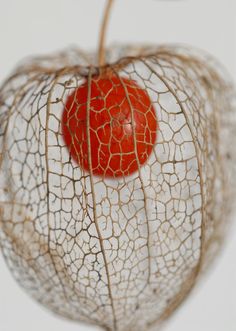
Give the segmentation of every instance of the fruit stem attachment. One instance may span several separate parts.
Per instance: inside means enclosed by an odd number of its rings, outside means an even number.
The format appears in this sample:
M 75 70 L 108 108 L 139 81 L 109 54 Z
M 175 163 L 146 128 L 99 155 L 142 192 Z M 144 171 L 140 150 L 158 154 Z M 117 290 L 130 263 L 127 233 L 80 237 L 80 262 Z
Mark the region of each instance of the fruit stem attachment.
M 105 56 L 105 39 L 108 23 L 111 11 L 112 6 L 114 2 L 114 0 L 107 0 L 107 4 L 106 6 L 104 15 L 101 29 L 100 33 L 100 37 L 98 53 L 98 60 L 99 66 L 104 66 L 106 61 Z

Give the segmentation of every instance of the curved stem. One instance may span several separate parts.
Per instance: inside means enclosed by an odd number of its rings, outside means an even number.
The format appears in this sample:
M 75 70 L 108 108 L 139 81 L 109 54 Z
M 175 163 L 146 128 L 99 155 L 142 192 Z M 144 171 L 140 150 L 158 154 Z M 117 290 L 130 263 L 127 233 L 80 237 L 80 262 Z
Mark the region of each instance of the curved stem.
M 104 66 L 105 64 L 105 39 L 108 23 L 112 6 L 114 0 L 108 0 L 105 11 L 102 25 L 100 33 L 100 37 L 98 53 L 98 58 L 99 66 Z

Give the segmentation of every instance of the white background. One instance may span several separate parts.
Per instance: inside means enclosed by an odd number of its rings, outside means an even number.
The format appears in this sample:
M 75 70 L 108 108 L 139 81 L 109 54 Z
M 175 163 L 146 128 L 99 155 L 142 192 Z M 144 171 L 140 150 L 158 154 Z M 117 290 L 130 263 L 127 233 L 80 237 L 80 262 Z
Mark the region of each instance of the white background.
M 236 5 L 235 0 L 199 0 L 165 1 L 160 2 L 156 0 L 116 0 L 108 37 L 108 41 L 139 42 L 179 42 L 191 44 L 205 49 L 213 54 L 221 60 L 236 79 L 236 54 L 235 49 L 236 39 Z M 41 54 L 53 51 L 74 44 L 86 49 L 92 49 L 97 46 L 98 29 L 105 0 L 0 0 L 0 82 L 5 78 L 21 58 L 30 54 Z M 226 247 L 213 269 L 202 282 L 190 298 L 168 323 L 165 331 L 236 331 L 236 229 L 234 225 L 231 236 L 226 241 Z M 30 299 L 15 283 L 6 267 L 2 258 L 0 258 L 0 331 L 7 331 L 76 331 L 92 331 L 92 328 L 82 326 L 65 321 L 53 316 Z

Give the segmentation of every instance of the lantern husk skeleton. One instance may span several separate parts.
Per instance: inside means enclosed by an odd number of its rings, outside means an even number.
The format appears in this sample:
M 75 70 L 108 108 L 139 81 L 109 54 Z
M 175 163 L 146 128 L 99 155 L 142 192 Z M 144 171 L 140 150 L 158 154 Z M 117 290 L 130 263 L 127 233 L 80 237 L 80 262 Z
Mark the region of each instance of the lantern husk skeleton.
M 0 237 L 2 250 L 9 267 L 17 281 L 37 300 L 54 312 L 67 318 L 97 325 L 108 330 L 130 331 L 146 330 L 154 326 L 155 330 L 181 303 L 195 284 L 199 276 L 217 253 L 225 234 L 232 199 L 233 149 L 232 142 L 235 127 L 232 103 L 232 85 L 226 73 L 207 54 L 189 48 L 164 46 L 157 47 L 144 47 L 136 48 L 119 46 L 107 51 L 108 69 L 119 75 L 136 81 L 149 95 L 155 108 L 158 121 L 158 136 L 153 152 L 145 165 L 129 177 L 113 178 L 99 177 L 85 171 L 71 158 L 61 134 L 61 117 L 66 98 L 76 88 L 81 85 L 85 78 L 100 73 L 93 56 L 74 49 L 49 57 L 34 58 L 21 65 L 5 83 L 0 91 L 0 136 L 1 158 L 0 189 Z

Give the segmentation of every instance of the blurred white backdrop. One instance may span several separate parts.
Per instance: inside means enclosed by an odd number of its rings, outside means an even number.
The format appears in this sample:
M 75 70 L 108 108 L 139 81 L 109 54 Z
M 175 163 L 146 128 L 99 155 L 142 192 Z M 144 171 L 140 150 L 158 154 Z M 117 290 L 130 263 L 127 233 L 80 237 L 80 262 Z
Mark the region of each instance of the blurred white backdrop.
M 156 43 L 167 42 L 176 42 L 192 44 L 208 51 L 220 59 L 236 80 L 236 0 L 187 0 L 177 1 L 137 0 L 116 0 L 108 37 L 108 42 Z M 102 13 L 105 0 L 0 0 L 0 83 L 8 75 L 18 61 L 28 55 L 46 53 L 72 45 L 77 45 L 82 48 L 91 50 L 96 47 Z M 213 269 L 202 282 L 192 295 L 167 324 L 166 331 L 223 331 L 235 331 L 236 321 L 236 228 L 234 225 L 231 236 L 227 240 L 226 246 Z M 44 330 L 69 331 L 92 331 L 92 328 L 74 324 L 53 316 L 28 297 L 15 283 L 5 265 L 4 260 L 0 256 L 0 331 L 40 331 Z

